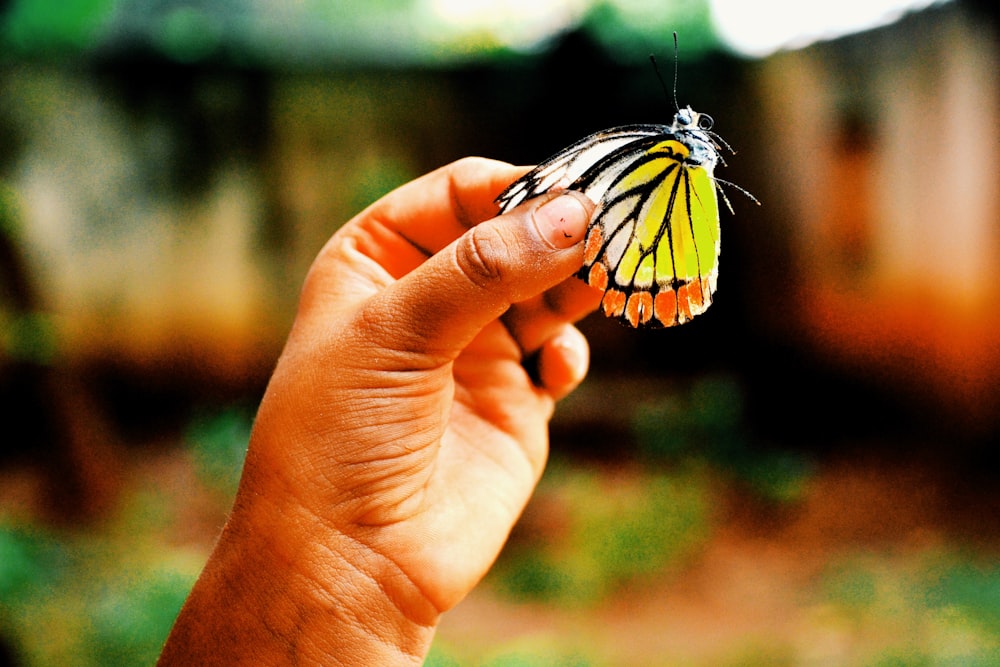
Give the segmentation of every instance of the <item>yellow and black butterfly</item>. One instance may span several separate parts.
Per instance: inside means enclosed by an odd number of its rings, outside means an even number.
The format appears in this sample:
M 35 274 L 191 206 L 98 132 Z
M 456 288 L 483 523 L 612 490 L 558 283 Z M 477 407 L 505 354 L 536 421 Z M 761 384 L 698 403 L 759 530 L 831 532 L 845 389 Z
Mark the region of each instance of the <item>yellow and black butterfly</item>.
M 601 304 L 604 313 L 634 327 L 668 327 L 684 323 L 709 309 L 716 289 L 720 248 L 720 229 L 715 166 L 722 161 L 720 149 L 727 144 L 712 131 L 713 119 L 688 107 L 678 110 L 670 126 L 654 124 L 628 125 L 596 132 L 559 152 L 513 183 L 496 199 L 502 213 L 530 198 L 552 190 L 568 189 L 582 192 L 598 205 L 588 227 L 583 265 L 577 276 L 604 293 Z

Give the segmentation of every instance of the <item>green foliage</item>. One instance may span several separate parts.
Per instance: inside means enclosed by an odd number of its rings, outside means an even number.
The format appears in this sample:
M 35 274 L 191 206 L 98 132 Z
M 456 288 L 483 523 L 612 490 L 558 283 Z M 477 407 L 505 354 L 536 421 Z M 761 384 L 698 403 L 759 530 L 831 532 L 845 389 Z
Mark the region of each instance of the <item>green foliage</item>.
M 873 553 L 854 554 L 829 565 L 820 582 L 820 599 L 829 605 L 842 626 L 859 639 L 864 638 L 872 645 L 866 651 L 872 656 L 866 663 L 877 665 L 995 665 L 1000 659 L 1000 569 L 994 563 L 987 567 L 957 553 L 928 551 L 915 557 L 905 558 Z
M 556 648 L 539 652 L 513 651 L 500 654 L 481 663 L 482 667 L 589 667 L 594 664 L 585 658 Z
M 206 58 L 219 48 L 222 40 L 222 26 L 205 11 L 194 7 L 179 6 L 168 13 L 155 27 L 154 39 L 161 50 L 173 60 L 186 63 L 196 62 Z
M 29 526 L 5 526 L 0 529 L 0 633 L 13 640 L 25 665 L 73 664 L 82 667 L 109 665 L 153 664 L 196 574 L 200 560 L 175 559 L 174 552 L 155 543 L 160 524 L 149 524 L 151 515 L 169 519 L 169 512 L 132 507 L 104 528 L 105 533 L 43 531 Z
M 86 48 L 94 43 L 99 29 L 114 7 L 116 0 L 14 0 L 0 26 L 0 43 L 7 47 L 3 50 L 30 51 L 46 54 L 73 51 Z
M 595 667 L 602 664 L 568 646 L 567 638 L 554 638 L 539 636 L 516 641 L 486 655 L 472 659 L 454 648 L 445 646 L 439 641 L 435 641 L 427 658 L 424 663 L 425 667 L 454 667 L 472 665 L 479 667 Z
M 638 436 L 641 451 L 652 461 L 660 460 L 675 463 L 707 458 L 721 461 L 736 453 L 745 451 L 749 445 L 743 418 L 743 398 L 741 386 L 732 378 L 707 376 L 694 381 L 687 391 L 680 391 L 657 398 L 639 406 L 636 411 L 634 427 Z
M 583 29 L 606 47 L 615 58 L 623 62 L 638 62 L 647 58 L 650 53 L 672 57 L 673 51 L 672 31 L 678 31 L 680 48 L 686 60 L 718 46 L 719 41 L 714 31 L 709 4 L 706 0 L 691 0 L 668 2 L 627 2 L 619 0 L 606 0 L 595 4 L 588 13 L 583 23 Z
M 0 634 L 13 640 L 24 665 L 72 664 L 80 667 L 154 664 L 169 631 L 208 553 L 170 541 L 179 517 L 174 495 L 169 486 L 142 486 L 124 495 L 118 510 L 99 524 L 83 529 L 42 530 L 30 525 L 0 522 Z M 248 410 L 232 409 L 194 421 L 188 435 L 194 462 L 205 485 L 221 494 L 219 516 L 234 492 L 248 441 L 251 419 Z
M 125 577 L 123 586 L 108 587 L 95 595 L 92 601 L 88 638 L 83 652 L 93 665 L 153 665 L 169 630 L 187 595 L 192 583 L 189 577 L 175 571 L 151 569 Z
M 8 610 L 27 603 L 37 589 L 54 587 L 64 576 L 67 563 L 60 544 L 50 535 L 26 526 L 0 525 L 0 609 Z
M 659 575 L 679 566 L 704 542 L 708 534 L 707 480 L 696 473 L 677 476 L 663 474 L 639 475 L 619 478 L 581 469 L 554 472 L 538 492 L 538 505 L 563 508 L 558 534 L 542 533 L 513 540 L 503 554 L 491 577 L 498 589 L 513 597 L 576 604 L 597 602 L 610 593 Z
M 57 337 L 51 317 L 43 313 L 27 313 L 15 316 L 9 316 L 0 309 L 0 354 L 14 360 L 31 362 L 42 365 L 50 364 L 55 357 L 57 350 Z
M 997 624 L 1000 571 L 993 558 L 936 545 L 924 549 L 853 551 L 833 558 L 811 586 L 800 588 L 793 634 L 760 635 L 735 633 L 718 645 L 718 650 L 680 664 L 724 666 L 751 665 L 843 664 L 914 667 L 936 665 L 983 667 L 1000 664 L 1000 628 Z M 545 627 L 480 651 L 472 661 L 456 647 L 440 648 L 441 654 L 457 661 L 436 664 L 515 665 L 556 664 L 631 664 L 604 653 L 607 662 L 594 662 L 604 643 L 591 643 L 587 633 L 568 633 L 572 622 L 555 627 Z M 617 607 L 612 603 L 578 626 L 585 629 Z M 646 664 L 679 664 L 669 656 L 658 656 Z M 562 561 L 572 567 L 571 549 L 564 544 Z M 551 557 L 543 550 L 536 550 L 536 558 Z M 552 602 L 581 602 L 560 597 Z M 533 614 L 531 605 L 523 613 Z
M 9 237 L 14 240 L 21 234 L 21 216 L 17 199 L 17 195 L 15 191 L 7 182 L 0 180 L 0 236 Z
M 418 176 L 401 161 L 390 158 L 383 157 L 364 165 L 356 176 L 352 185 L 349 189 L 350 210 L 360 211 L 397 187 L 412 180 Z
M 606 0 L 592 3 L 581 23 L 550 8 L 553 22 L 534 44 L 522 45 L 517 38 L 538 33 L 537 13 L 485 6 L 434 10 L 415 0 L 378 0 L 370 3 L 353 0 L 307 0 L 291 7 L 232 3 L 163 3 L 147 7 L 121 0 L 14 0 L 0 27 L 0 55 L 68 55 L 96 47 L 102 38 L 120 39 L 121 22 L 128 24 L 129 38 L 147 42 L 168 58 L 181 62 L 196 62 L 215 57 L 264 58 L 273 62 L 301 60 L 312 63 L 328 59 L 389 63 L 436 62 L 470 58 L 511 59 L 522 49 L 534 50 L 556 41 L 561 31 L 583 30 L 618 60 L 632 62 L 643 59 L 649 52 L 670 53 L 672 30 L 680 32 L 685 58 L 718 46 L 707 0 L 652 2 L 645 0 Z
M 955 609 L 987 630 L 1000 642 L 1000 566 L 995 561 L 987 566 L 969 559 L 947 562 L 943 567 L 930 569 L 927 573 L 927 582 L 924 592 L 924 598 L 930 608 L 940 610 Z
M 252 426 L 252 413 L 248 410 L 240 408 L 231 408 L 216 414 L 207 415 L 194 420 L 188 430 L 186 438 L 194 459 L 197 472 L 205 485 L 230 499 L 235 495 L 248 445 Z
M 424 661 L 424 667 L 461 667 L 462 663 L 453 657 L 452 651 L 450 648 L 442 646 L 442 643 L 435 641 L 432 645 L 430 650 Z
M 694 381 L 686 391 L 679 391 L 638 406 L 633 421 L 640 452 L 650 463 L 677 466 L 706 463 L 738 480 L 762 497 L 773 501 L 790 502 L 800 497 L 812 472 L 812 466 L 805 456 L 792 451 L 771 449 L 753 440 L 751 430 L 744 418 L 744 399 L 742 387 L 734 378 L 727 376 L 705 376 Z

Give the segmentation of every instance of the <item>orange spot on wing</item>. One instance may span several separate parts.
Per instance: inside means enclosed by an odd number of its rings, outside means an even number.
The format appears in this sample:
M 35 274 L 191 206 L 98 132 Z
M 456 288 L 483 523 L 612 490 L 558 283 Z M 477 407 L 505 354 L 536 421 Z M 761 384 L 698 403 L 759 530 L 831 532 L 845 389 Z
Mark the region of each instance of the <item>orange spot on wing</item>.
M 666 289 L 659 292 L 656 297 L 655 302 L 655 314 L 658 320 L 665 326 L 673 326 L 677 324 L 677 302 L 675 292 L 670 289 Z
M 705 295 L 706 294 L 704 282 L 699 280 L 699 283 L 689 283 L 685 285 L 689 300 L 689 305 L 695 307 L 691 310 L 696 314 L 699 313 L 703 310 Z
M 653 300 L 652 296 L 649 292 L 641 291 L 637 291 L 630 295 L 627 302 L 624 315 L 627 321 L 634 327 L 644 324 L 650 320 L 653 314 Z
M 679 323 L 683 323 L 692 319 L 691 301 L 692 299 L 690 288 L 690 283 L 684 283 L 677 290 L 678 315 L 677 319 Z
M 596 260 L 599 254 L 603 240 L 603 236 L 599 227 L 595 226 L 589 230 L 586 240 L 584 259 L 584 264 L 593 264 Z
M 626 303 L 626 297 L 625 293 L 618 290 L 611 289 L 606 291 L 602 302 L 605 315 L 612 317 L 620 316 L 624 311 Z
M 593 287 L 602 291 L 607 290 L 609 279 L 607 271 L 602 264 L 595 264 L 590 267 L 587 279 L 587 283 Z

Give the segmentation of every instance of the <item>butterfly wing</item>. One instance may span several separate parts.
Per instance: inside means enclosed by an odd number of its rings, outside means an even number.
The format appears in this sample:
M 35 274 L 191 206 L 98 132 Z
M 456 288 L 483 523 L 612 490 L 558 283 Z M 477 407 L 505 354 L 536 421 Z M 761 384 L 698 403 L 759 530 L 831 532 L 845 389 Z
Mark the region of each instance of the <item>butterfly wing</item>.
M 588 229 L 584 260 L 579 276 L 605 293 L 601 306 L 606 315 L 619 318 L 631 326 L 672 326 L 683 323 L 704 312 L 711 304 L 717 281 L 720 231 L 715 185 L 708 166 L 688 163 L 689 148 L 675 138 L 666 138 L 651 147 L 643 148 L 615 178 L 602 199 Z
M 612 174 L 625 167 L 628 159 L 637 150 L 633 147 L 634 141 L 655 143 L 655 138 L 669 131 L 667 125 L 630 125 L 599 131 L 580 140 L 556 154 L 510 185 L 496 200 L 502 214 L 524 201 L 554 189 L 573 189 L 585 193 L 594 202 L 600 202 L 608 183 L 588 179 L 586 186 L 580 187 L 578 182 L 585 174 L 597 171 Z M 615 165 L 616 156 L 623 160 L 622 164 Z
M 605 314 L 633 327 L 658 327 L 679 325 L 706 311 L 710 304 L 717 284 L 720 231 L 716 187 L 713 177 L 714 159 L 691 159 L 692 148 L 705 155 L 705 141 L 661 125 L 634 125 L 597 132 L 557 154 L 508 187 L 497 200 L 503 212 L 525 200 L 557 187 L 581 191 L 598 204 L 587 231 L 584 262 L 577 276 L 604 292 L 601 306 Z

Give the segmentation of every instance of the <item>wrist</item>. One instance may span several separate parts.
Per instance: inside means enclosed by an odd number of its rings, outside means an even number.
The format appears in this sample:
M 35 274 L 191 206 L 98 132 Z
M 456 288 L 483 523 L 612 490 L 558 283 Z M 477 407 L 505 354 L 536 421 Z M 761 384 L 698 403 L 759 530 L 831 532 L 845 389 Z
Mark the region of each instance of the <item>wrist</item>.
M 160 664 L 233 664 L 251 661 L 262 664 L 298 663 L 333 665 L 421 665 L 428 650 L 440 614 L 395 563 L 351 537 L 335 530 L 293 502 L 281 507 L 260 495 L 244 494 L 253 498 L 250 504 L 239 499 L 209 561 L 178 618 Z

